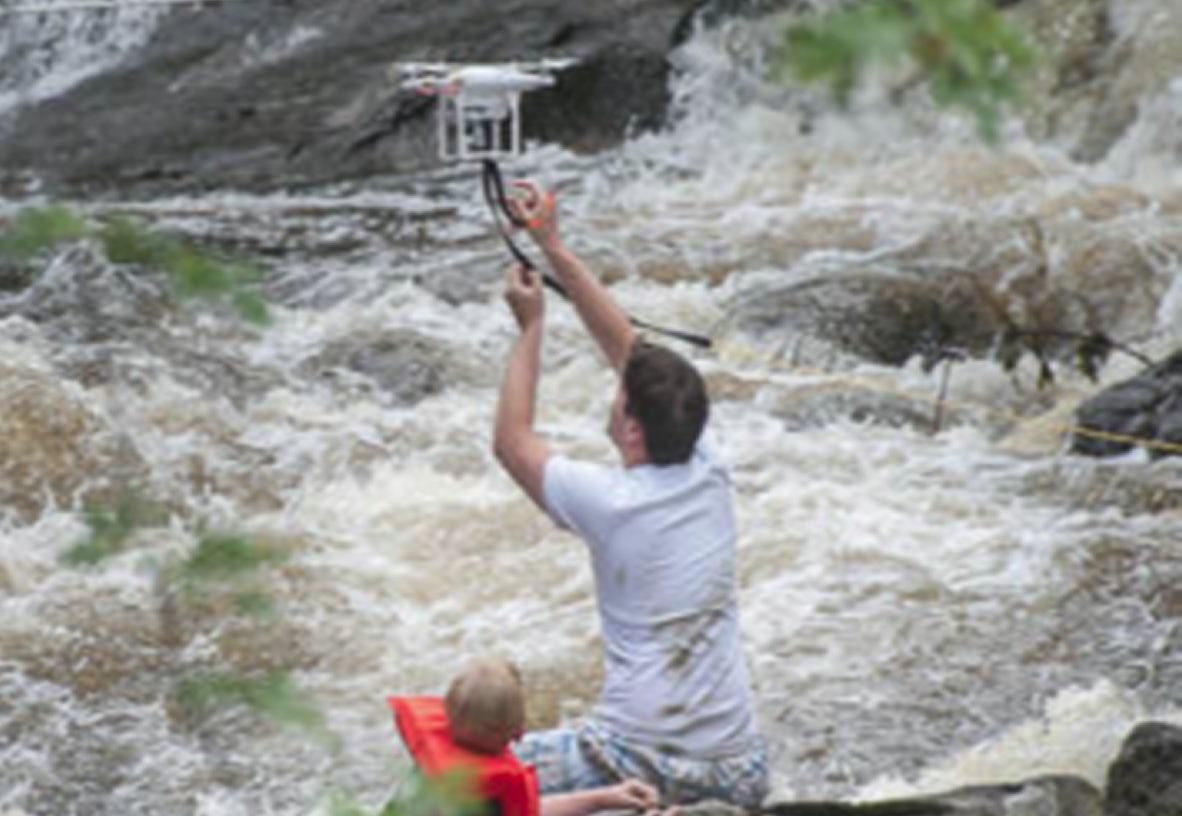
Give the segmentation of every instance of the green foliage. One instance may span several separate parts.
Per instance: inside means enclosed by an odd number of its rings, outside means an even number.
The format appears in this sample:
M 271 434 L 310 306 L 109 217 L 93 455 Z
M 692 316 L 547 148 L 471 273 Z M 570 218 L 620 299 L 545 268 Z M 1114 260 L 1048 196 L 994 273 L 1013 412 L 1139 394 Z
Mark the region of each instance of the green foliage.
M 62 555 L 62 562 L 75 566 L 94 565 L 123 552 L 134 533 L 141 528 L 165 523 L 167 515 L 163 507 L 145 498 L 135 491 L 130 491 L 119 500 L 114 509 L 98 507 L 88 509 L 83 516 L 89 532 L 86 538 L 73 546 Z
M 373 812 L 360 805 L 353 796 L 343 792 L 334 790 L 327 794 L 321 810 L 329 816 L 372 816 Z M 386 807 L 378 812 L 379 816 L 386 816 Z
M 326 726 L 323 714 L 313 700 L 294 683 L 286 671 L 272 671 L 256 678 L 234 674 L 208 674 L 185 679 L 178 687 L 177 700 L 188 715 L 206 716 L 216 710 L 234 706 L 243 706 L 272 722 L 304 731 L 319 739 L 329 740 L 331 736 Z
M 0 258 L 11 261 L 25 263 L 60 242 L 78 240 L 88 236 L 91 230 L 84 219 L 64 207 L 52 206 L 43 208 L 34 208 L 22 210 L 0 236 Z
M 298 686 L 286 669 L 263 672 L 210 671 L 185 673 L 173 688 L 173 698 L 186 718 L 205 719 L 220 711 L 241 708 L 273 724 L 298 731 L 331 752 L 340 750 L 340 740 L 328 726 L 323 712 L 312 697 Z M 161 614 L 184 613 L 194 608 L 177 602 L 186 598 L 200 600 L 215 592 L 231 590 L 237 609 L 257 617 L 273 612 L 270 595 L 248 585 L 261 569 L 283 563 L 288 555 L 282 550 L 235 534 L 205 534 L 188 557 L 158 567 L 157 586 L 162 603 Z M 345 791 L 328 790 L 316 811 L 329 816 L 476 816 L 484 811 L 469 774 L 459 772 L 428 780 L 417 775 L 400 786 L 397 794 L 375 811 L 365 807 Z M 95 509 L 86 513 L 91 536 L 63 559 L 71 564 L 91 564 L 124 550 L 129 539 L 145 526 L 164 523 L 161 508 L 131 492 L 112 510 Z
M 146 266 L 163 266 L 166 262 L 172 241 L 160 235 L 144 231 L 125 217 L 117 217 L 104 227 L 101 237 L 104 249 L 110 262 L 118 264 L 132 264 Z
M 276 613 L 275 605 L 273 600 L 267 593 L 257 590 L 246 590 L 234 593 L 233 598 L 234 605 L 238 612 L 247 616 L 262 619 L 269 619 L 274 617 Z
M 938 106 L 963 109 L 975 118 L 983 140 L 996 142 L 1002 109 L 1021 102 L 1022 82 L 1035 65 L 1034 52 L 1021 36 L 987 0 L 867 0 L 847 8 L 791 25 L 773 59 L 779 76 L 827 84 L 838 103 L 846 105 L 861 76 L 873 65 L 896 66 L 907 60 L 917 68 Z
M 242 319 L 255 325 L 267 325 L 271 319 L 265 302 L 262 298 L 250 291 L 240 288 L 236 287 L 231 294 L 230 303 Z M 257 273 L 252 273 L 252 279 L 257 278 Z
M 223 258 L 197 249 L 171 236 L 146 230 L 124 217 L 116 217 L 96 230 L 82 217 L 62 206 L 24 209 L 0 235 L 0 259 L 26 264 L 42 253 L 64 242 L 96 236 L 111 263 L 133 265 L 157 269 L 167 275 L 177 296 L 183 300 L 194 299 L 228 303 L 245 321 L 264 326 L 270 319 L 265 303 L 253 290 L 262 277 L 258 268 L 241 260 Z
M 276 612 L 271 596 L 258 588 L 258 571 L 264 567 L 276 565 L 286 560 L 287 554 L 278 548 L 258 543 L 246 537 L 229 534 L 208 534 L 202 537 L 193 553 L 184 561 L 174 565 L 167 570 L 167 583 L 179 588 L 188 599 L 195 601 L 205 600 L 212 595 L 228 595 L 235 610 L 244 615 L 261 619 L 272 618 Z
M 262 566 L 280 563 L 286 559 L 286 553 L 278 549 L 258 544 L 243 536 L 218 534 L 212 534 L 202 538 L 192 556 L 182 564 L 180 574 L 183 579 L 192 582 L 204 582 L 234 579 L 252 573 Z
M 328 751 L 339 752 L 341 741 L 329 728 L 324 714 L 312 696 L 298 686 L 288 670 L 281 668 L 264 672 L 239 672 L 231 668 L 224 671 L 186 672 L 173 687 L 172 696 L 181 712 L 188 717 L 202 720 L 222 711 L 239 708 L 278 726 L 293 729 Z M 160 615 L 184 614 L 196 608 L 180 601 L 202 600 L 211 594 L 231 592 L 237 609 L 257 617 L 273 612 L 270 595 L 249 585 L 258 578 L 259 570 L 282 563 L 288 556 L 283 550 L 235 534 L 204 534 L 188 558 L 174 560 L 158 567 L 156 583 L 161 602 Z M 474 816 L 484 811 L 467 774 L 458 773 L 432 781 L 416 776 L 401 786 L 397 794 L 375 811 L 359 804 L 356 798 L 343 791 L 328 791 L 316 812 L 331 816 Z M 72 564 L 90 564 L 124 550 L 129 539 L 145 526 L 162 524 L 165 519 L 159 507 L 132 492 L 113 509 L 89 511 L 86 519 L 92 536 L 63 559 Z
M 442 813 L 448 816 L 472 816 L 483 812 L 484 803 L 480 796 L 477 783 L 472 773 L 458 768 L 430 779 L 417 773 L 399 791 L 400 795 L 386 804 L 380 816 L 437 816 Z
M 250 290 L 263 277 L 257 268 L 242 261 L 220 258 L 198 250 L 172 237 L 145 231 L 126 218 L 116 218 L 102 230 L 101 237 L 108 258 L 114 263 L 142 265 L 160 269 L 168 274 L 177 293 L 183 299 L 227 300 L 243 319 L 255 324 L 267 324 L 269 317 L 264 302 Z
M 360 805 L 355 798 L 341 791 L 331 791 L 327 794 L 324 809 L 330 816 L 473 816 L 484 812 L 483 802 L 472 794 L 473 788 L 470 775 L 455 772 L 430 781 L 418 773 L 403 781 L 394 796 L 375 812 Z

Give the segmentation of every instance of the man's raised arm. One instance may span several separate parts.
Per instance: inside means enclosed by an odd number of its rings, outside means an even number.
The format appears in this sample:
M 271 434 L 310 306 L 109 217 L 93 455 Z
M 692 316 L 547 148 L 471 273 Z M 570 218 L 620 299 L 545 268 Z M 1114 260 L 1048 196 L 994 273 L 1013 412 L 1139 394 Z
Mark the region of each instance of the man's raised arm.
M 622 371 L 636 334 L 627 316 L 602 283 L 561 240 L 553 193 L 544 193 L 531 183 L 518 182 L 513 185 L 524 192 L 524 196 L 510 199 L 509 205 L 518 219 L 525 225 L 534 241 L 546 257 L 559 281 L 565 289 L 585 326 L 601 348 L 612 368 L 618 372 Z

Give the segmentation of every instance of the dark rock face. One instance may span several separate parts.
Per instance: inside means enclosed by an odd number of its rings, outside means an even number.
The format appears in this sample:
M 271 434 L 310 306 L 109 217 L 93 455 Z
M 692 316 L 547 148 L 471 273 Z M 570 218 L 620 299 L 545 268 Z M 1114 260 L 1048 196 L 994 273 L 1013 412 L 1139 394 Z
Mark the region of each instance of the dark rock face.
M 579 150 L 595 150 L 620 141 L 629 129 L 660 126 L 668 101 L 667 54 L 678 26 L 696 8 L 693 0 L 602 0 L 596 3 L 517 0 L 495 4 L 455 1 L 444 4 L 413 3 L 408 0 L 277 0 L 176 10 L 163 22 L 150 43 L 126 65 L 83 83 L 65 95 L 17 112 L 0 126 L 0 185 L 16 191 L 29 174 L 41 177 L 47 191 L 96 194 L 114 190 L 152 193 L 232 187 L 265 190 L 422 169 L 435 161 L 433 104 L 398 88 L 388 74 L 392 62 L 420 60 L 499 61 L 557 56 L 579 59 L 545 100 L 530 100 L 526 136 L 556 141 Z
M 1095 456 L 1111 456 L 1126 453 L 1133 447 L 1133 443 L 1118 439 L 1102 438 L 1106 434 L 1150 440 L 1165 443 L 1161 448 L 1150 448 L 1151 455 L 1169 455 L 1182 451 L 1182 349 L 1136 377 L 1112 386 L 1081 405 L 1077 411 L 1077 423 L 1086 430 L 1098 432 L 1098 436 L 1076 433 L 1072 441 L 1072 452 Z
M 1109 769 L 1105 807 L 1106 816 L 1179 816 L 1182 812 L 1182 729 L 1165 723 L 1147 722 L 1137 726 L 1126 740 L 1117 759 Z
M 525 96 L 526 137 L 557 142 L 579 151 L 596 151 L 620 142 L 628 133 L 662 126 L 669 110 L 669 52 L 697 30 L 730 18 L 815 7 L 804 0 L 512 0 L 493 4 L 462 0 L 431 4 L 404 0 L 253 0 L 177 8 L 168 14 L 148 44 L 121 66 L 80 84 L 63 96 L 8 114 L 0 123 L 0 191 L 19 196 L 34 186 L 51 195 L 152 194 L 220 188 L 271 190 L 421 170 L 435 162 L 433 102 L 398 89 L 387 73 L 393 62 L 422 60 L 493 62 L 556 56 L 580 60 L 560 75 L 557 89 Z M 1167 88 L 1176 72 L 1177 37 L 1152 30 L 1145 47 L 1128 47 L 1109 25 L 1108 0 L 996 0 L 1049 46 L 1054 66 L 1029 125 L 1045 137 L 1063 137 L 1081 161 L 1100 160 L 1135 122 L 1140 97 Z M 1059 22 L 1084 7 L 1087 13 L 1069 26 Z M 1059 27 L 1081 32 L 1065 42 Z
M 526 135 L 547 142 L 557 142 L 580 152 L 596 152 L 615 145 L 628 133 L 657 129 L 663 124 L 668 101 L 669 67 L 663 57 L 632 45 L 619 44 L 609 46 L 586 60 L 562 72 L 555 86 L 524 97 L 522 108 Z

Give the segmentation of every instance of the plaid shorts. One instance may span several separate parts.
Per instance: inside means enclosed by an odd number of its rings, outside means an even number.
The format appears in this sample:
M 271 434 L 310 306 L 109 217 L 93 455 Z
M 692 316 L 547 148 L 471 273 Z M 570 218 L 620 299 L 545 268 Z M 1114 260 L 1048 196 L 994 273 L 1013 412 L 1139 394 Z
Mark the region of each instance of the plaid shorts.
M 707 800 L 723 801 L 746 809 L 755 809 L 761 805 L 769 790 L 768 753 L 766 743 L 758 737 L 744 753 L 715 760 L 703 760 L 663 753 L 649 747 L 630 744 L 593 720 L 574 727 L 528 733 L 513 749 L 520 761 L 536 767 L 542 794 L 576 791 L 616 784 L 628 778 L 641 779 L 657 788 L 665 804 L 687 804 Z

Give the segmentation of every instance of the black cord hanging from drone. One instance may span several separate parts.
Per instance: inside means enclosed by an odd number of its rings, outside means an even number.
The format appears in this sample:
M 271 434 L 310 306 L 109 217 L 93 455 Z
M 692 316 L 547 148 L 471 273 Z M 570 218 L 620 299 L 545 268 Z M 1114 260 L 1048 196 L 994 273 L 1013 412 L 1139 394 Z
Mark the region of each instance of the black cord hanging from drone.
M 512 238 L 510 227 L 523 227 L 509 207 L 502 175 L 496 158 L 521 154 L 520 96 L 523 92 L 554 85 L 553 72 L 569 64 L 565 61 L 545 61 L 527 66 L 453 66 L 445 64 L 411 64 L 398 66 L 402 87 L 438 97 L 437 117 L 440 158 L 446 161 L 480 161 L 482 165 L 482 189 L 499 235 L 516 261 L 531 271 L 539 272 L 545 285 L 565 299 L 569 299 L 566 290 L 558 280 L 538 267 Z M 628 316 L 631 323 L 638 328 L 701 348 L 712 348 L 713 340 L 707 336 L 660 326 Z

